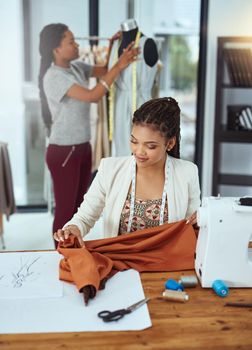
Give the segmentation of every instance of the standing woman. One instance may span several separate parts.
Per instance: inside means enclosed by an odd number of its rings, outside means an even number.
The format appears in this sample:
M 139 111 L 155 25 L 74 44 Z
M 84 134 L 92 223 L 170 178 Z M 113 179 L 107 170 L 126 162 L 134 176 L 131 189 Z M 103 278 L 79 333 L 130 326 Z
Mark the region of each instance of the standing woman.
M 134 42 L 127 47 L 117 63 L 108 71 L 106 66 L 92 66 L 80 61 L 75 61 L 79 56 L 78 45 L 75 41 L 73 34 L 66 25 L 58 23 L 45 26 L 41 31 L 39 49 L 41 57 L 39 81 L 40 94 L 43 118 L 48 131 L 49 143 L 46 154 L 46 161 L 52 177 L 55 201 L 55 215 L 53 225 L 53 233 L 62 227 L 73 215 L 81 203 L 90 183 L 91 173 L 90 119 L 90 103 L 99 101 L 107 92 L 110 86 L 123 69 L 136 59 L 138 54 L 138 49 L 133 48 Z M 93 89 L 88 89 L 88 80 L 90 76 L 97 77 L 103 77 Z M 114 36 L 111 40 L 111 44 L 118 37 Z

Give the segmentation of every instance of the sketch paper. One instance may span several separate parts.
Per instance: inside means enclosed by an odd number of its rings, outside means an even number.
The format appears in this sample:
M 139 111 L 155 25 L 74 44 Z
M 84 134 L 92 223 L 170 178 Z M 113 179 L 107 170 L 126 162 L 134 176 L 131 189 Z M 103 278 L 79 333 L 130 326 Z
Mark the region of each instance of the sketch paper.
M 101 331 L 112 331 L 141 330 L 151 326 L 151 322 L 148 310 L 148 305 L 145 304 L 135 311 L 116 322 L 105 323 L 102 319 L 98 318 L 97 313 L 103 310 L 113 310 L 127 307 L 145 298 L 139 273 L 134 270 L 125 271 L 117 273 L 114 277 L 108 280 L 105 289 L 97 292 L 96 297 L 89 301 L 88 307 L 84 305 L 83 296 L 78 291 L 75 285 L 69 283 L 63 282 L 63 288 L 64 292 L 62 298 L 44 298 L 34 299 L 34 298 L 10 300 L 6 299 L 0 299 L 0 334 L 23 333 L 66 332 Z M 57 281 L 58 278 L 58 265 L 54 270 L 54 276 Z M 54 257 L 57 266 L 59 259 L 59 254 L 55 252 Z M 40 252 L 41 256 L 43 256 L 45 252 Z
M 0 253 L 0 299 L 8 299 L 13 298 L 17 299 L 22 298 L 63 297 L 63 284 L 57 277 L 55 273 L 58 269 L 60 257 L 58 253 L 56 256 L 54 251 L 49 252 L 22 252 Z

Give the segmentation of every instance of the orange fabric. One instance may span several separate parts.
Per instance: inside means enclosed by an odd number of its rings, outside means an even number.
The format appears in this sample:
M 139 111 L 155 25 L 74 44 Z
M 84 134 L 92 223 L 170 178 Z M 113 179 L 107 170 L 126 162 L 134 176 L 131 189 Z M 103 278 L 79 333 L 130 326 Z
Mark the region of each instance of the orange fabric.
M 152 228 L 140 230 L 132 233 L 110 238 L 88 241 L 85 242 L 85 247 L 80 248 L 77 241 L 74 236 L 70 236 L 67 242 L 59 244 L 58 250 L 64 257 L 60 262 L 60 270 L 59 279 L 67 281 L 74 282 L 79 290 L 88 285 L 93 285 L 98 291 L 101 281 L 105 278 L 109 278 L 117 272 L 132 268 L 140 272 L 147 271 L 170 271 L 194 269 L 194 255 L 196 244 L 196 236 L 193 227 L 183 220 L 175 223 L 166 224 Z

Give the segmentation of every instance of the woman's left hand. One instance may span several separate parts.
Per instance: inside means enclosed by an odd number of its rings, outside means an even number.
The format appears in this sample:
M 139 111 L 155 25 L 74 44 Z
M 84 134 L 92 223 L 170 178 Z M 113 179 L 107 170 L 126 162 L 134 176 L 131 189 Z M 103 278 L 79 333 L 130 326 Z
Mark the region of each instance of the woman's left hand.
M 109 39 L 110 45 L 112 45 L 114 41 L 120 39 L 122 34 L 122 33 L 123 32 L 119 31 L 116 33 Z
M 187 218 L 186 224 L 190 224 L 193 225 L 197 224 L 197 212 L 195 211 L 191 216 Z

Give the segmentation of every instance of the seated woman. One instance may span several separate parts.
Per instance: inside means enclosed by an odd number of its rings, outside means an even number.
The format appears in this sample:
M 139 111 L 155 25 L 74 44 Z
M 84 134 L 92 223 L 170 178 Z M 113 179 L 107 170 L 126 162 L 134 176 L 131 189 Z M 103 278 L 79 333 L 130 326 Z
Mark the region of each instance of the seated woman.
M 191 162 L 180 159 L 180 109 L 175 99 L 169 97 L 149 100 L 135 111 L 132 122 L 131 146 L 132 156 L 128 157 L 110 157 L 102 160 L 96 176 L 76 214 L 63 228 L 54 233 L 55 240 L 64 242 L 71 234 L 77 237 L 80 245 L 84 245 L 83 239 L 103 213 L 104 226 L 103 237 L 112 237 L 142 229 L 186 219 L 188 223 L 196 224 L 196 211 L 200 205 L 200 192 L 197 166 Z

